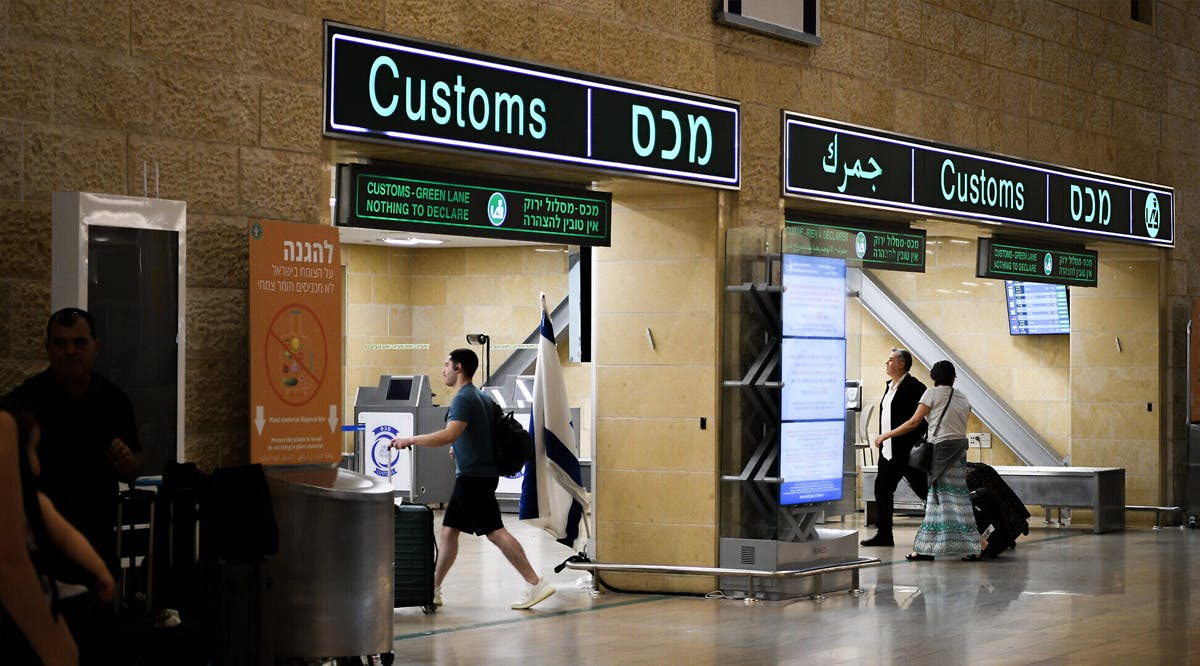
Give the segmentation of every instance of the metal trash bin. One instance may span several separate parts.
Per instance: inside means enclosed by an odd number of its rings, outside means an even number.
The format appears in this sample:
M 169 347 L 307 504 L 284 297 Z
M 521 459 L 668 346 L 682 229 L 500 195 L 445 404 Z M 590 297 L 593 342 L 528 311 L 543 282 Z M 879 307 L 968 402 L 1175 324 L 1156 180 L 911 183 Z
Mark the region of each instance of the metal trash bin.
M 289 468 L 268 470 L 266 474 L 279 531 L 279 553 L 268 561 L 269 588 L 265 602 L 267 631 L 271 634 L 275 659 L 317 659 L 391 654 L 392 649 L 393 581 L 393 490 L 385 481 L 340 468 Z

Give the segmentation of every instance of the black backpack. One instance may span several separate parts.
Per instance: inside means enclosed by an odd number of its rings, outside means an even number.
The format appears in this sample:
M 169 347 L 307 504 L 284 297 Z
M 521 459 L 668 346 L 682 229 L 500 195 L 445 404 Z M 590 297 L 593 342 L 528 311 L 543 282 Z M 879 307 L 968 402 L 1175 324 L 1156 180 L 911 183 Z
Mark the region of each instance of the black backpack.
M 498 404 L 488 399 L 491 404 L 493 414 L 491 428 L 495 463 L 500 475 L 508 477 L 518 474 L 534 456 L 534 448 L 532 439 L 526 429 L 513 415 L 512 411 L 505 412 Z

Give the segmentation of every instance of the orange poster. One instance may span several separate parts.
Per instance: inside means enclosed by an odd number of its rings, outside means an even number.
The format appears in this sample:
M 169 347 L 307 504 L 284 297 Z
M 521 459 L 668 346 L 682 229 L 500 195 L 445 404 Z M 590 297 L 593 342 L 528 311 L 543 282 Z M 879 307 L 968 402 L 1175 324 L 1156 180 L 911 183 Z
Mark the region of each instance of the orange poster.
M 254 220 L 249 223 L 250 397 L 250 462 L 268 465 L 291 465 L 339 462 L 341 457 L 342 343 L 342 292 L 339 242 L 337 229 L 329 226 Z

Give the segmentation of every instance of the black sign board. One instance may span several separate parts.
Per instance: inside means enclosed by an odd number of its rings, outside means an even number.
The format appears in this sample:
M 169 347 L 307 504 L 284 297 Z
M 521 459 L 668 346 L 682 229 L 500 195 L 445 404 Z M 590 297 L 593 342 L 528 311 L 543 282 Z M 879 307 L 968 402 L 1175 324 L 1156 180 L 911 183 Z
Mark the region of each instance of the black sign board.
M 977 277 L 1031 282 L 1037 282 L 1082 287 L 1096 287 L 1098 283 L 1098 253 L 1081 248 L 1060 248 L 994 238 L 978 238 Z
M 844 259 L 852 263 L 859 262 L 865 268 L 918 272 L 925 272 L 925 231 L 906 228 L 895 230 L 859 225 L 820 223 L 787 220 L 784 233 L 783 250 L 784 254 L 800 254 Z
M 784 111 L 783 120 L 783 195 L 872 206 L 920 214 L 930 214 L 1047 229 L 1109 239 L 1171 247 L 1174 243 L 1174 190 L 1168 187 L 979 152 Z
M 608 79 L 471 52 L 446 46 L 325 22 L 324 135 L 387 142 L 401 142 L 499 154 L 735 189 L 740 185 L 739 158 L 740 106 L 736 101 Z
M 511 181 L 485 180 L 448 172 L 392 166 L 355 164 L 339 166 L 336 222 L 340 226 L 364 227 L 384 230 L 459 235 L 587 246 L 609 246 L 611 241 L 611 193 Z

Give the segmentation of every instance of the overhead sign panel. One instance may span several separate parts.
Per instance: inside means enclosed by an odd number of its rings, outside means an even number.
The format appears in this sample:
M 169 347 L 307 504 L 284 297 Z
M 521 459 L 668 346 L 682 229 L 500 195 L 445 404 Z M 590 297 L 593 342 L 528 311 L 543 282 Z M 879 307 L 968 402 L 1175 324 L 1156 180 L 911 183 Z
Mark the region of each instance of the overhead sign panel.
M 932 214 L 1061 231 L 1094 237 L 1171 247 L 1174 243 L 1174 195 L 1173 188 L 979 152 L 784 111 L 783 120 L 783 195 L 878 207 L 922 214 Z
M 1016 242 L 992 238 L 978 238 L 977 277 L 1033 282 L 1037 282 L 1084 287 L 1096 287 L 1098 283 L 1098 253 L 1081 248 L 1058 248 L 1024 242 Z
M 892 229 L 878 228 L 857 224 L 804 222 L 787 219 L 784 236 L 784 253 L 838 258 L 852 262 L 860 262 L 862 266 L 874 269 L 925 272 L 925 231 L 907 228 Z
M 608 79 L 476 53 L 441 45 L 325 22 L 325 135 L 377 141 L 410 143 L 502 154 L 736 189 L 740 184 L 739 161 L 740 106 L 731 100 Z
M 477 178 L 451 172 L 378 165 L 343 165 L 339 167 L 337 225 L 396 231 L 434 233 L 589 246 L 608 246 L 611 242 L 611 193 L 514 181 Z

